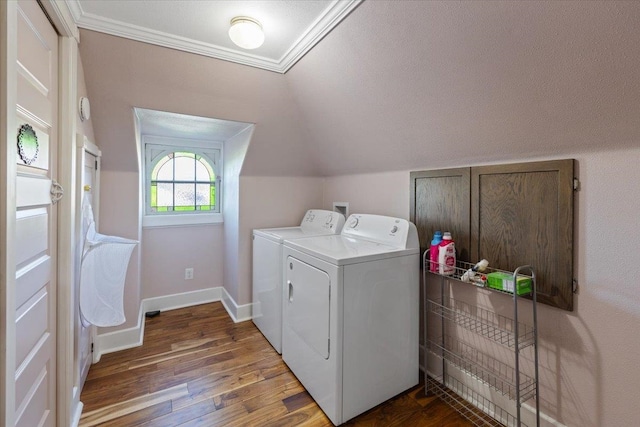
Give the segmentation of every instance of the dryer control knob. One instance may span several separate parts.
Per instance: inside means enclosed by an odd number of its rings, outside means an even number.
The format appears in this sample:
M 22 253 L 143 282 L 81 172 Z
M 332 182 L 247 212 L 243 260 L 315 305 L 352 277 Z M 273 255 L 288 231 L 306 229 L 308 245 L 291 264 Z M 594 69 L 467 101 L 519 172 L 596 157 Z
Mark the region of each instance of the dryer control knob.
M 349 226 L 351 228 L 355 228 L 357 226 L 359 221 L 358 218 L 354 218 L 350 221 Z

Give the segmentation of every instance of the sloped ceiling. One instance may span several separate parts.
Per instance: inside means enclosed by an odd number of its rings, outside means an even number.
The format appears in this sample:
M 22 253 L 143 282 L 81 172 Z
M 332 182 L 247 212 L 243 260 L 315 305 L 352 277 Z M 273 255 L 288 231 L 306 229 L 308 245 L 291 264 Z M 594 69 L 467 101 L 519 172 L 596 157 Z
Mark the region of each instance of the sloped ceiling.
M 123 125 L 124 110 L 133 106 L 253 123 L 257 125 L 242 173 L 250 175 L 338 175 L 362 172 L 447 167 L 488 162 L 564 156 L 583 151 L 640 145 L 640 2 L 439 2 L 366 0 L 284 75 L 86 31 L 81 33 L 81 52 L 95 119 L 94 126 L 99 145 L 116 143 L 116 128 Z M 117 155 L 103 161 L 119 169 L 122 165 Z
M 310 145 L 322 171 L 328 175 L 428 167 L 439 168 L 536 157 L 570 156 L 578 151 L 640 145 L 640 2 L 412 2 L 366 1 L 288 73 L 287 80 L 314 143 Z

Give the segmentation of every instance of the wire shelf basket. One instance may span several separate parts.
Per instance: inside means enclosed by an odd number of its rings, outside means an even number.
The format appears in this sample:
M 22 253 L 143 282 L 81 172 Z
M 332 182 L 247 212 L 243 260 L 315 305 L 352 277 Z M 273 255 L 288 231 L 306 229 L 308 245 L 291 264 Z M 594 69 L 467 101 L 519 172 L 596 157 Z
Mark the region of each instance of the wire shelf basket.
M 516 399 L 517 394 L 516 375 L 514 367 L 506 364 L 451 336 L 447 335 L 428 342 L 428 349 L 432 354 L 449 362 L 467 374 L 488 385 L 497 391 L 511 399 Z M 520 372 L 520 400 L 525 401 L 535 396 L 536 384 L 534 379 Z
M 456 300 L 452 298 L 444 298 L 440 301 L 434 300 L 428 300 L 428 310 L 468 330 L 491 340 L 502 345 L 512 348 L 516 347 L 515 321 L 507 317 L 495 313 L 491 311 Z M 535 329 L 526 324 L 518 322 L 518 348 L 521 349 L 535 343 Z
M 506 410 L 498 406 L 490 400 L 479 394 L 452 376 L 448 375 L 444 379 L 427 377 L 427 386 L 441 399 L 469 421 L 476 426 L 489 427 L 518 426 L 517 419 Z M 525 423 L 520 422 L 519 426 L 527 427 Z
M 498 272 L 512 275 L 512 272 L 487 266 L 482 272 L 475 272 L 468 274 L 476 265 L 475 264 L 457 260 L 455 266 L 448 266 L 451 270 L 451 274 L 439 274 L 440 267 L 445 265 L 433 262 L 428 259 L 424 259 L 424 271 L 434 275 L 467 283 L 495 292 L 512 296 L 514 292 L 489 287 L 486 282 L 486 275 L 492 273 Z M 531 279 L 533 277 L 519 272 L 518 277 Z M 528 295 L 520 293 L 520 297 Z M 480 279 L 484 277 L 484 280 Z

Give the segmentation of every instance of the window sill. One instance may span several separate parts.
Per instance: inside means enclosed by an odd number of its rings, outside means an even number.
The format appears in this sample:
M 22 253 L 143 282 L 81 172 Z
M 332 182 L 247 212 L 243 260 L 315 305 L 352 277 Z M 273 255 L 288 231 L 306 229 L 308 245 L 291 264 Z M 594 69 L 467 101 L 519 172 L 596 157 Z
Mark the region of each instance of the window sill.
M 142 228 L 166 227 L 187 226 L 199 225 L 218 224 L 223 224 L 223 217 L 221 213 L 215 213 L 211 214 L 190 214 L 168 215 L 144 215 L 142 219 Z

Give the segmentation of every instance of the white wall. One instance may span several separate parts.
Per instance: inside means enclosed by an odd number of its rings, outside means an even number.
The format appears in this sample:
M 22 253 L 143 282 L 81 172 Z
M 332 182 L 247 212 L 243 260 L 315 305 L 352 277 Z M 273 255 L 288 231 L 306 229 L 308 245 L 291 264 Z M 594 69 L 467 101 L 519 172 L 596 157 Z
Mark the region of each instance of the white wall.
M 640 345 L 635 328 L 640 322 L 640 298 L 634 266 L 640 265 L 640 224 L 638 220 L 640 209 L 640 170 L 637 166 L 640 148 L 575 155 L 577 162 L 576 174 L 582 183 L 575 202 L 574 268 L 580 291 L 575 296 L 575 311 L 569 312 L 542 305 L 538 306 L 540 346 L 541 406 L 544 413 L 569 426 L 628 426 L 637 424 L 637 390 L 640 383 L 640 370 L 637 363 Z M 366 212 L 409 217 L 409 170 L 391 173 L 358 175 L 327 178 L 324 193 L 324 208 L 331 208 L 333 200 L 350 201 L 352 212 Z M 493 297 L 484 302 L 509 315 L 507 302 Z M 456 298 L 477 299 L 475 289 L 457 289 Z M 526 161 L 530 159 L 515 159 L 511 162 Z M 390 200 L 382 205 L 379 200 Z

